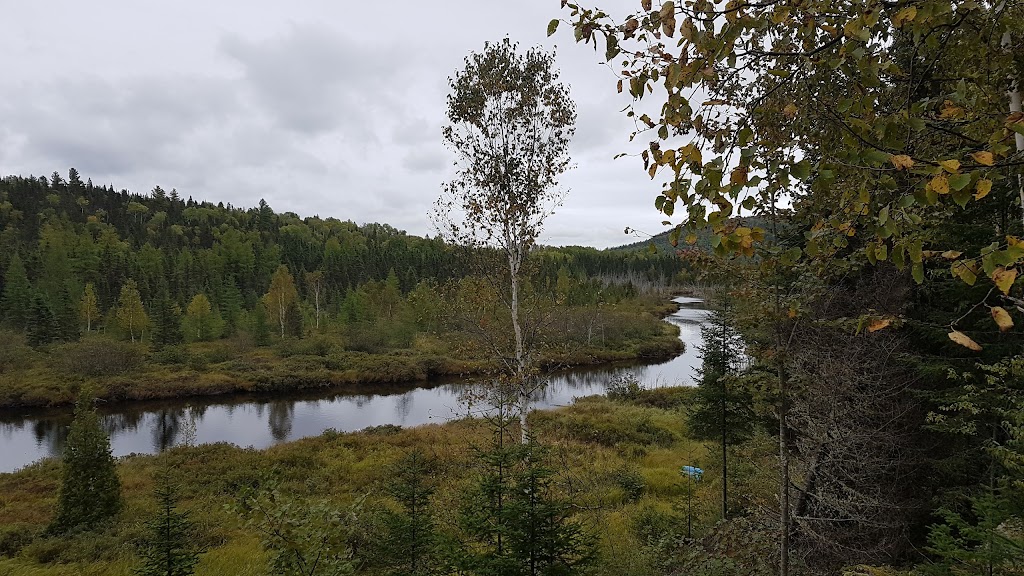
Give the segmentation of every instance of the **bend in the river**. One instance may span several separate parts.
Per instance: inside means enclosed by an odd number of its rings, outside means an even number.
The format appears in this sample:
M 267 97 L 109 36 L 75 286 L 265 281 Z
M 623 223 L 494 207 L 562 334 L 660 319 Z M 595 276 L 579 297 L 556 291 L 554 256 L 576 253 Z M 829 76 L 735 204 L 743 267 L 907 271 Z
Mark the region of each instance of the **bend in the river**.
M 301 392 L 287 395 L 219 397 L 207 400 L 173 400 L 125 405 L 101 411 L 116 456 L 134 453 L 154 453 L 180 443 L 198 444 L 224 442 L 261 448 L 278 443 L 321 434 L 326 430 L 351 431 L 382 425 L 416 426 L 428 423 L 440 423 L 466 415 L 467 409 L 462 399 L 472 379 L 432 386 L 390 389 L 380 394 L 343 394 L 335 392 Z M 695 370 L 700 364 L 699 350 L 700 326 L 708 317 L 698 298 L 678 297 L 679 310 L 665 319 L 679 327 L 686 351 L 669 361 L 653 364 L 578 368 L 552 374 L 548 384 L 534 399 L 532 406 L 540 409 L 569 404 L 576 397 L 604 393 L 611 376 L 631 371 L 646 388 L 694 384 Z M 0 417 L 0 472 L 10 472 L 40 459 L 61 454 L 71 416 L 70 411 L 62 410 Z

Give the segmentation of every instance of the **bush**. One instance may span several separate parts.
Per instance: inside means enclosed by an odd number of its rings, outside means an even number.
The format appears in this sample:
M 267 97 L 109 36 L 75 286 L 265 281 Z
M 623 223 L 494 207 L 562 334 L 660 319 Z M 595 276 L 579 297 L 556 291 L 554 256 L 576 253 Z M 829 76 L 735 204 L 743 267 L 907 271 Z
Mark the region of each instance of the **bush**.
M 278 352 L 282 357 L 299 356 L 310 356 L 327 357 L 336 349 L 341 349 L 342 347 L 332 339 L 323 335 L 315 335 L 309 338 L 299 339 L 287 339 L 280 342 L 277 346 Z
M 613 479 L 618 486 L 623 490 L 627 501 L 634 502 L 640 499 L 646 488 L 646 482 L 644 478 L 636 468 L 631 466 L 623 466 L 612 473 Z
M 114 560 L 124 555 L 128 548 L 124 543 L 124 536 L 109 531 L 95 532 L 84 531 L 64 536 L 50 537 L 37 539 L 23 547 L 22 554 L 41 564 L 50 564 L 57 563 L 61 564 L 82 563 L 89 564 Z
M 0 525 L 0 556 L 12 557 L 19 553 L 21 549 L 30 543 L 35 538 L 37 531 L 35 528 L 26 524 L 16 523 L 7 525 Z
M 0 373 L 12 370 L 24 366 L 33 352 L 24 342 L 24 338 L 17 334 L 3 330 L 0 333 Z
M 666 387 L 641 390 L 636 397 L 631 399 L 634 404 L 668 410 L 691 404 L 695 397 L 697 391 L 697 387 Z
M 618 401 L 625 400 L 634 400 L 640 395 L 643 390 L 638 379 L 635 374 L 631 373 L 617 374 L 610 379 L 606 389 L 606 395 L 609 399 Z
M 190 353 L 186 345 L 174 345 L 164 347 L 160 350 L 152 354 L 151 358 L 153 362 L 165 365 L 185 365 L 190 361 L 191 357 Z
M 104 337 L 93 337 L 80 342 L 61 345 L 53 349 L 52 355 L 59 368 L 68 375 L 89 377 L 121 375 L 138 371 L 143 365 L 146 354 L 142 345 L 119 341 Z

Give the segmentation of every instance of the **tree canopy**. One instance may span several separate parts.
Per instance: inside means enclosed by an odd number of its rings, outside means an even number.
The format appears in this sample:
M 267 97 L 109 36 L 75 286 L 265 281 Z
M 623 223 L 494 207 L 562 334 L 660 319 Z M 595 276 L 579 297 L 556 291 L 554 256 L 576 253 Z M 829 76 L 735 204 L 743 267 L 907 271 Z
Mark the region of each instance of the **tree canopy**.
M 671 219 L 679 208 L 683 219 L 672 239 L 694 242 L 696 230 L 709 226 L 716 233 L 715 248 L 720 254 L 753 254 L 765 230 L 737 222 L 734 216 L 790 207 L 813 221 L 803 240 L 779 255 L 790 264 L 802 259 L 837 268 L 860 260 L 889 261 L 923 282 L 928 261 L 947 263 L 952 274 L 970 285 L 986 275 L 998 290 L 1008 295 L 1024 255 L 1019 199 L 1024 200 L 1020 169 L 1024 162 L 1024 117 L 1020 110 L 1020 78 L 1024 77 L 1024 7 L 1021 3 L 930 0 L 909 3 L 855 0 L 687 2 L 641 0 L 639 12 L 617 16 L 563 0 L 577 41 L 603 45 L 607 60 L 620 75 L 617 86 L 635 99 L 626 112 L 638 126 L 632 137 L 647 140 L 640 156 L 651 177 L 665 181 L 654 206 Z M 935 224 L 960 216 L 988 222 L 994 233 L 983 241 L 952 243 Z M 1010 324 L 1009 315 L 995 314 L 1001 328 Z M 972 347 L 966 336 L 950 334 L 953 339 Z M 559 20 L 549 24 L 549 33 L 555 33 Z

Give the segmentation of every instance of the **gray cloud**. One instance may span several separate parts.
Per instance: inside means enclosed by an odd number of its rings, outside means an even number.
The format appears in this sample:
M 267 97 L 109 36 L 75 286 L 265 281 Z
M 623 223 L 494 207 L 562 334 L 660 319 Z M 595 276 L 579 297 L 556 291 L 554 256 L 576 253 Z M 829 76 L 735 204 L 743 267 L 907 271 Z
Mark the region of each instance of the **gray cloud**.
M 47 174 L 73 166 L 94 181 L 145 192 L 157 185 L 178 189 L 181 195 L 250 207 L 264 197 L 276 210 L 390 224 L 416 234 L 433 233 L 427 214 L 451 170 L 451 157 L 440 142 L 448 81 L 467 53 L 508 34 L 523 46 L 561 42 L 557 61 L 578 105 L 579 125 L 571 148 L 577 168 L 562 178 L 571 195 L 548 223 L 544 242 L 608 246 L 630 240 L 620 233 L 625 226 L 652 230 L 660 219 L 651 207 L 657 188 L 633 160 L 610 160 L 615 153 L 632 149 L 626 140 L 631 126 L 618 112 L 627 101 L 614 91 L 615 78 L 589 47 L 575 46 L 567 29 L 548 40 L 544 31 L 548 20 L 561 15 L 554 0 L 503 3 L 457 0 L 441 4 L 398 0 L 382 12 L 381 5 L 313 0 L 295 6 L 259 0 L 227 0 L 212 4 L 139 5 L 132 0 L 114 0 L 100 8 L 62 0 L 45 9 L 32 3 L 13 3 L 4 13 L 14 32 L 0 37 L 0 51 L 9 55 L 0 92 L 0 174 Z M 633 0 L 609 0 L 601 3 L 633 7 Z M 48 41 L 23 31 L 46 29 Z

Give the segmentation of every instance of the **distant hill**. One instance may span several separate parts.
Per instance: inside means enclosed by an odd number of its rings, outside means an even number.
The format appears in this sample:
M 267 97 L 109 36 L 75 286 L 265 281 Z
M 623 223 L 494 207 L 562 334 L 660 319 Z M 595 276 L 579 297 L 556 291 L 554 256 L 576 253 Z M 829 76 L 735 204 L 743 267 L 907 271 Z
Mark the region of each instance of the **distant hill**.
M 669 240 L 673 229 L 669 229 L 645 240 L 610 248 L 609 251 L 624 251 L 628 252 L 639 251 L 650 251 L 652 245 L 658 253 L 674 254 L 676 250 L 688 247 L 683 236 L 679 241 L 678 246 L 673 246 Z M 708 252 L 712 249 L 711 241 L 712 233 L 708 230 L 701 230 L 697 235 L 697 241 L 693 246 Z M 738 219 L 743 226 L 768 228 L 767 222 L 763 218 L 757 217 L 743 217 Z

